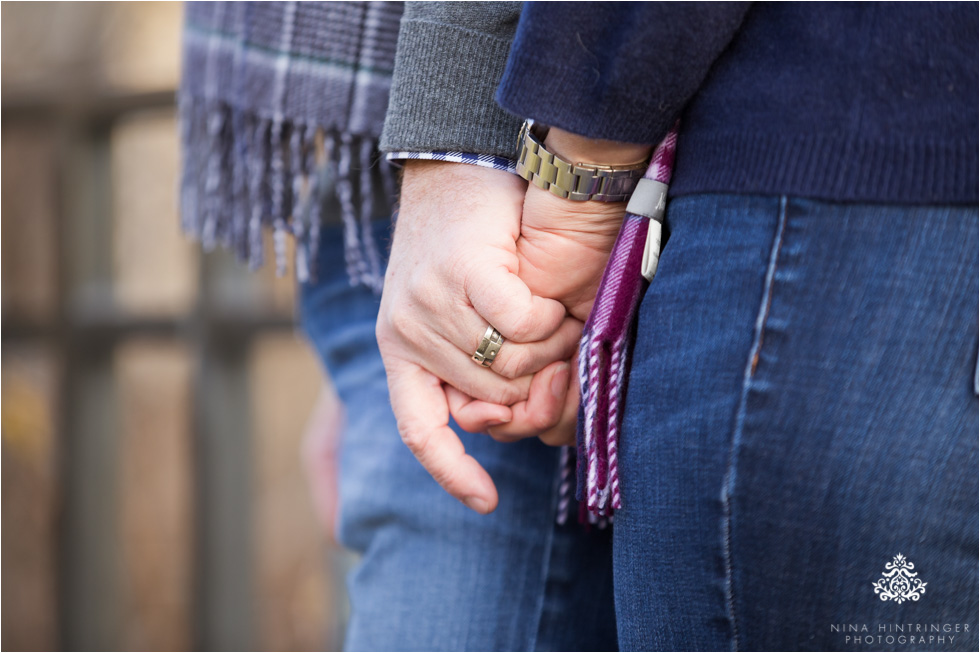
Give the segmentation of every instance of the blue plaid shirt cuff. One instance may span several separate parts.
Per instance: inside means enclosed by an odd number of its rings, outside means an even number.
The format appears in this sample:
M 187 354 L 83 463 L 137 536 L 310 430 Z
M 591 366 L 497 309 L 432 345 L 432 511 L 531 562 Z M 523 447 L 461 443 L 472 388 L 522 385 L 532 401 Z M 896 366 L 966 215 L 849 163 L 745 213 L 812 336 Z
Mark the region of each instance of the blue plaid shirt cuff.
M 516 174 L 516 161 L 508 158 L 493 155 L 456 152 L 431 151 L 429 152 L 391 152 L 386 155 L 386 160 L 395 165 L 400 166 L 404 160 L 414 159 L 444 161 L 458 163 L 465 163 L 508 172 Z

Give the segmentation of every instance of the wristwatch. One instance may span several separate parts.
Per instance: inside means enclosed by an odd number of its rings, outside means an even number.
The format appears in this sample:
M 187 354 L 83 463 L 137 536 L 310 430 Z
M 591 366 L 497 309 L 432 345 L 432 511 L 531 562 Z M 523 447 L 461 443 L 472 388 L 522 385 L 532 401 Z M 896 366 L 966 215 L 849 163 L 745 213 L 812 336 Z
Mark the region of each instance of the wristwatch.
M 584 163 L 573 163 L 562 159 L 546 149 L 543 144 L 549 128 L 527 120 L 521 129 L 518 145 L 517 174 L 540 188 L 544 189 L 559 197 L 575 201 L 594 201 L 615 202 L 628 200 L 648 166 L 648 161 L 622 166 L 612 166 Z

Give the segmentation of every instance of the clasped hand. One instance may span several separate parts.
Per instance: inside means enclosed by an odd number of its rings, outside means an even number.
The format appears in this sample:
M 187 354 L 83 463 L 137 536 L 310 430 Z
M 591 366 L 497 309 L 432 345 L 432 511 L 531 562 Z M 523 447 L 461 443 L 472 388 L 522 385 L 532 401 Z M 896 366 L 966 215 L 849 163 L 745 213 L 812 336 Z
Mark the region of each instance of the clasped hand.
M 449 426 L 450 415 L 467 432 L 486 432 L 502 442 L 535 436 L 552 445 L 573 443 L 579 395 L 574 363 L 578 342 L 626 207 L 622 204 L 574 203 L 552 196 L 509 173 L 470 165 L 429 161 L 410 161 L 405 167 L 400 206 L 377 325 L 377 337 L 387 374 L 391 403 L 402 439 L 424 467 L 445 490 L 479 513 L 490 513 L 499 501 L 493 481 L 479 463 L 465 452 L 463 444 Z M 485 369 L 471 360 L 489 323 L 507 339 L 492 366 Z

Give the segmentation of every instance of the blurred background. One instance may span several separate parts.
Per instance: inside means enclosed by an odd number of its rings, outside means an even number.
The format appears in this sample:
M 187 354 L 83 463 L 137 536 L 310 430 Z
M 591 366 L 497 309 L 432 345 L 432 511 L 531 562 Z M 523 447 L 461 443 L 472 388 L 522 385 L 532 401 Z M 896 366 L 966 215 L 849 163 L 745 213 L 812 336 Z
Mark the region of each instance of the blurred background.
M 344 616 L 343 575 L 351 561 L 324 533 L 324 508 L 311 502 L 300 454 L 304 433 L 328 429 L 337 411 L 314 356 L 294 327 L 294 284 L 290 278 L 276 279 L 269 269 L 253 274 L 221 252 L 204 255 L 180 234 L 176 203 L 178 156 L 173 94 L 179 79 L 181 3 L 3 3 L 2 20 L 2 649 L 320 649 L 340 646 Z

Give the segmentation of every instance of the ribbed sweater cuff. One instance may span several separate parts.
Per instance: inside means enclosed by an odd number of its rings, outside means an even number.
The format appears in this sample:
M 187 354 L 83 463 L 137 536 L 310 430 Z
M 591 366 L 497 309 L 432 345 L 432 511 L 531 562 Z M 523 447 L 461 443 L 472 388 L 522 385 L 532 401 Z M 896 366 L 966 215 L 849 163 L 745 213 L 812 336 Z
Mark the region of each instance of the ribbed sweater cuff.
M 650 145 L 659 143 L 673 124 L 678 107 L 660 103 L 652 93 L 637 93 L 636 89 L 607 86 L 599 95 L 591 83 L 599 72 L 595 70 L 570 67 L 561 62 L 550 60 L 539 52 L 527 53 L 515 48 L 508 60 L 506 70 L 496 95 L 497 102 L 509 112 L 530 118 L 542 123 L 591 138 Z
M 923 204 L 975 204 L 978 196 L 978 140 L 889 139 L 843 134 L 811 134 L 685 133 L 681 132 L 678 140 L 677 161 L 671 195 L 713 192 L 726 192 L 792 195 L 826 200 Z
M 503 111 L 493 99 L 506 62 L 510 42 L 472 31 L 442 24 L 417 21 L 402 21 L 389 107 L 379 148 L 384 152 L 441 150 L 513 157 L 522 120 Z

